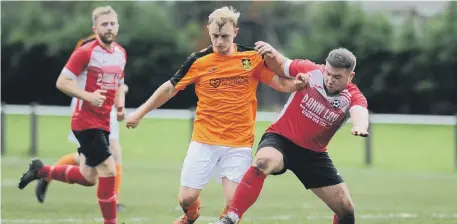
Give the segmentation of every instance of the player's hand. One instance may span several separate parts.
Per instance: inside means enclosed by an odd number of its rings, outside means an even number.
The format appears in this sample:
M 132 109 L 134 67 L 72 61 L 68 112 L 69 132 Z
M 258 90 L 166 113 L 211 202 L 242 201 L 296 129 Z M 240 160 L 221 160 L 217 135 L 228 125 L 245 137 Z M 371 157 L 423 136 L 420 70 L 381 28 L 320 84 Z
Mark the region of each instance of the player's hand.
M 117 121 L 123 121 L 125 117 L 126 111 L 125 112 L 125 107 L 121 107 L 117 108 Z
M 133 129 L 137 127 L 140 122 L 141 118 L 142 118 L 138 112 L 139 111 L 135 111 L 128 115 L 125 122 L 126 122 L 126 127 L 130 129 L 131 128 Z
M 351 133 L 355 136 L 367 137 L 369 134 L 367 130 L 359 127 L 353 127 L 351 132 L 353 132 Z
M 103 104 L 106 98 L 107 97 L 102 94 L 104 94 L 108 91 L 106 90 L 97 89 L 97 90 L 91 93 L 89 101 L 93 106 L 97 107 L 101 107 Z
M 309 82 L 309 78 L 310 78 L 308 73 L 298 73 L 293 81 L 297 89 L 301 89 L 305 88 L 308 84 Z
M 267 57 L 273 58 L 275 50 L 271 45 L 267 43 L 262 41 L 259 41 L 255 43 L 255 49 L 259 55 L 263 56 L 269 56 Z

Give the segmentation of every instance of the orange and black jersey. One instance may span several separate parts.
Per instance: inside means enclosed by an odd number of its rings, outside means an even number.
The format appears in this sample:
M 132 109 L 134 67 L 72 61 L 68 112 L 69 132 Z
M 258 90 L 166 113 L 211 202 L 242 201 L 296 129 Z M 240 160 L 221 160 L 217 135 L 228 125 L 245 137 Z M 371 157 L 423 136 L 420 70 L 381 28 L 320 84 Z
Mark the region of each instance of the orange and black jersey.
M 188 84 L 195 84 L 195 89 L 198 100 L 192 140 L 206 144 L 230 146 L 233 147 L 252 147 L 254 140 L 254 129 L 257 107 L 256 89 L 259 81 L 267 84 L 271 83 L 275 74 L 266 67 L 261 56 L 252 48 L 246 47 L 235 43 L 236 51 L 231 55 L 227 56 L 216 54 L 211 46 L 197 53 L 191 54 L 174 76 L 170 80 L 177 90 L 183 90 Z

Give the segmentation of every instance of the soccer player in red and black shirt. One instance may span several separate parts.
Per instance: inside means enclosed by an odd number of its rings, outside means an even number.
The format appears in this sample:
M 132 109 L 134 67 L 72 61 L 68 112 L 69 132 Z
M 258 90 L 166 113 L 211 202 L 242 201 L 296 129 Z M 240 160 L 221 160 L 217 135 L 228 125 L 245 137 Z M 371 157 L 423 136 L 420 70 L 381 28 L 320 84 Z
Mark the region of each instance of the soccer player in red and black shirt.
M 270 125 L 266 132 L 262 137 L 253 164 L 243 177 L 235 192 L 228 214 L 216 223 L 219 224 L 235 224 L 247 209 L 254 204 L 260 194 L 266 175 L 280 175 L 289 170 L 293 172 L 302 183 L 306 189 L 309 189 L 328 205 L 335 214 L 333 224 L 355 224 L 354 207 L 348 189 L 329 156 L 326 147 L 336 132 L 345 122 L 350 115 L 353 121 L 352 134 L 358 136 L 368 136 L 368 119 L 367 100 L 357 87 L 352 81 L 356 64 L 356 58 L 351 52 L 343 48 L 332 50 L 328 55 L 325 65 L 319 65 L 307 60 L 291 60 L 286 58 L 265 42 L 256 42 L 256 48 L 259 54 L 263 55 L 269 68 L 279 74 L 295 78 L 295 82 L 304 82 L 308 85 L 303 89 L 292 93 L 288 101 L 281 112 L 277 121 Z
M 115 188 L 117 203 L 117 211 L 124 211 L 124 205 L 119 203 L 119 198 L 122 180 L 123 178 L 123 167 L 121 163 L 122 157 L 120 141 L 119 124 L 117 120 L 117 110 L 116 106 L 113 106 L 110 113 L 110 133 L 109 138 L 110 150 L 116 163 L 116 167 Z M 35 194 L 37 198 L 40 203 L 44 203 L 47 192 L 48 187 L 52 179 L 45 178 L 41 178 L 38 182 L 35 188 Z M 79 165 L 80 161 L 80 155 L 76 152 L 72 152 L 61 157 L 53 166 L 62 165 Z M 86 44 L 91 43 L 97 38 L 97 34 L 91 34 L 90 36 L 80 39 L 76 45 L 75 50 L 81 47 Z M 78 141 L 71 129 L 67 140 L 80 146 Z M 73 96 L 71 103 L 71 108 L 73 112 L 79 99 Z M 128 91 L 128 87 L 126 84 L 122 84 L 125 91 L 125 95 Z
M 92 13 L 93 27 L 93 32 L 97 34 L 97 38 L 74 51 L 61 73 L 56 84 L 57 88 L 69 96 L 78 98 L 72 118 L 71 128 L 80 145 L 78 149 L 81 158 L 79 167 L 70 165 L 54 166 L 44 165 L 40 159 L 33 159 L 28 171 L 21 178 L 18 188 L 23 189 L 32 181 L 42 178 L 48 178 L 72 184 L 76 183 L 85 186 L 92 186 L 96 184 L 98 178 L 98 185 L 97 196 L 105 224 L 116 224 L 116 202 L 115 185 L 116 165 L 109 148 L 110 120 L 110 111 L 114 104 L 117 109 L 117 120 L 123 120 L 125 113 L 125 92 L 123 88 L 124 76 L 124 69 L 127 58 L 125 50 L 115 42 L 119 27 L 117 13 L 109 6 L 96 8 Z

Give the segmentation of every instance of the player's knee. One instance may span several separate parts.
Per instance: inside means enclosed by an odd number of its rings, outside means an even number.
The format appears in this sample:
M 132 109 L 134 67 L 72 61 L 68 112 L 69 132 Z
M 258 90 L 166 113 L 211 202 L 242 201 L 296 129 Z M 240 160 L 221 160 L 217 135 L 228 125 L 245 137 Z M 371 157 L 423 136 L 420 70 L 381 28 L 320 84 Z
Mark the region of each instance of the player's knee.
M 341 224 L 353 224 L 355 220 L 355 215 L 354 207 L 351 201 L 347 198 L 346 197 L 342 197 L 340 202 L 340 206 L 341 205 L 337 215 L 339 217 L 340 223 Z
M 99 175 L 103 177 L 111 177 L 116 176 L 116 171 L 115 167 L 113 168 L 114 167 L 101 166 L 103 167 L 99 167 L 98 170 Z
M 95 185 L 97 181 L 97 174 L 94 170 L 84 164 L 79 166 L 79 170 L 82 175 L 87 182 L 91 184 Z
M 338 216 L 339 220 L 339 224 L 354 224 L 355 222 L 355 216 L 354 211 L 353 209 L 350 209 L 343 211 L 343 213 L 339 215 Z
M 88 187 L 95 186 L 97 183 L 97 178 L 88 178 L 90 179 L 86 179 L 87 183 L 85 186 L 90 186 Z
M 179 201 L 181 206 L 184 207 L 188 207 L 192 205 L 198 199 L 198 195 L 192 194 L 180 194 L 179 197 Z
M 87 182 L 87 185 L 85 186 L 93 186 L 97 184 L 97 180 L 96 176 L 89 175 L 91 176 L 84 176 L 84 178 Z
M 113 158 L 111 157 L 110 157 L 96 167 L 97 169 L 98 175 L 104 177 L 109 177 L 116 176 L 116 166 Z
M 274 169 L 276 168 L 277 164 L 277 162 L 272 158 L 268 156 L 259 156 L 255 158 L 255 167 L 256 167 L 260 170 L 266 175 L 267 175 L 271 174 Z
M 97 177 L 96 173 L 90 172 L 83 171 L 85 172 L 81 172 L 84 178 L 87 181 L 88 185 L 86 186 L 92 186 L 96 185 L 97 181 Z

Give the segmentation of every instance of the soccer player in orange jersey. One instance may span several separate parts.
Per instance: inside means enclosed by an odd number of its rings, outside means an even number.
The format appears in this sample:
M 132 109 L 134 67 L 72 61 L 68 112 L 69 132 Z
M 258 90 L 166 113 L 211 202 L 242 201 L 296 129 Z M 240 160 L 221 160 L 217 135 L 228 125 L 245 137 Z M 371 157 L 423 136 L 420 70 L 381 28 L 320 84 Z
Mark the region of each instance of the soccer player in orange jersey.
M 224 190 L 225 207 L 221 215 L 225 215 L 230 204 L 235 190 L 243 175 L 251 165 L 252 159 L 252 147 L 254 140 L 254 129 L 257 107 L 256 91 L 259 81 L 271 86 L 279 91 L 286 92 L 295 92 L 300 86 L 295 86 L 292 79 L 276 75 L 267 68 L 261 56 L 254 49 L 234 43 L 234 39 L 238 34 L 237 22 L 240 14 L 231 7 L 222 7 L 209 14 L 208 29 L 212 45 L 198 52 L 191 54 L 174 76 L 158 88 L 149 99 L 134 112 L 127 117 L 125 125 L 129 128 L 135 128 L 147 113 L 161 106 L 189 84 L 195 84 L 195 89 L 198 99 L 192 139 L 182 168 L 178 200 L 185 214 L 173 223 L 178 224 L 193 224 L 199 216 L 200 204 L 199 196 L 201 191 L 213 175 L 221 182 Z

